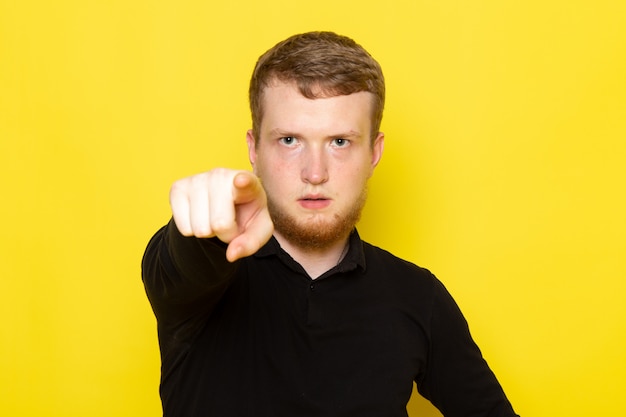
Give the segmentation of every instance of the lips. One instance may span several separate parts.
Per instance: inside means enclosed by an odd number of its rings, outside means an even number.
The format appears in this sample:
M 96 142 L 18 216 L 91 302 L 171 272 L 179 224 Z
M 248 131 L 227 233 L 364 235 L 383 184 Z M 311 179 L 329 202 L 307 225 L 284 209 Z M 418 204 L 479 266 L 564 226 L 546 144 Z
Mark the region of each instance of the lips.
M 309 209 L 320 209 L 330 206 L 331 200 L 321 195 L 308 195 L 298 200 L 300 205 L 304 208 Z

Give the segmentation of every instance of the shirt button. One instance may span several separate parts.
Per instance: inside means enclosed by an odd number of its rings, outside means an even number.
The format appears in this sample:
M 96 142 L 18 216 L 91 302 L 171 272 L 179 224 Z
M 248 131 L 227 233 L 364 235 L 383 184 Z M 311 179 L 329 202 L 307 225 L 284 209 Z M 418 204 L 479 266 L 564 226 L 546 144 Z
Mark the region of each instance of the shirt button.
M 310 285 L 310 289 L 313 290 L 315 289 L 315 283 L 311 283 Z

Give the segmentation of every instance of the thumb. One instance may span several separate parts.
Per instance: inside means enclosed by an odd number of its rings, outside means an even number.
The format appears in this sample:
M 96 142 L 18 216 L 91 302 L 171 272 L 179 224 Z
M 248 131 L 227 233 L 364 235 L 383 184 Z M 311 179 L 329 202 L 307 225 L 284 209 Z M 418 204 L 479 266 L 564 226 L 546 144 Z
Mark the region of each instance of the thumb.
M 273 223 L 266 208 L 258 213 L 255 219 L 249 224 L 248 229 L 231 241 L 227 247 L 226 256 L 229 262 L 233 262 L 238 259 L 254 254 L 271 238 L 273 231 Z
M 233 179 L 233 200 L 235 207 L 239 234 L 230 241 L 226 255 L 228 260 L 232 262 L 237 259 L 251 255 L 261 248 L 271 237 L 273 232 L 273 223 L 268 212 L 266 195 L 259 178 L 250 171 L 240 171 Z

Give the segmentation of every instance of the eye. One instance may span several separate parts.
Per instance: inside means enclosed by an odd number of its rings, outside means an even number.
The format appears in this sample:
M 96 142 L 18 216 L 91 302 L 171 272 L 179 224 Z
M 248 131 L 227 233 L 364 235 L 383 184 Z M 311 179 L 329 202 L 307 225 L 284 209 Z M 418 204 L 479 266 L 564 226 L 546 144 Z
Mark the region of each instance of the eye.
M 287 146 L 292 146 L 297 143 L 297 139 L 296 138 L 291 136 L 286 136 L 288 137 L 283 137 L 279 139 L 279 142 Z
M 346 139 L 342 138 L 336 138 L 334 139 L 333 140 L 333 145 L 337 147 L 345 147 L 349 145 L 350 141 Z

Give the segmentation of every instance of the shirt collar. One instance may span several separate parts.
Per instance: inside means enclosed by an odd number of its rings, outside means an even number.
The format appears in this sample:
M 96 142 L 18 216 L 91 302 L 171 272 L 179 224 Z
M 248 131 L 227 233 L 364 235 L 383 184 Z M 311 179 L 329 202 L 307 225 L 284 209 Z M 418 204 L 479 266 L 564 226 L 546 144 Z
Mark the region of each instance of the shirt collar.
M 359 268 L 364 272 L 366 268 L 366 264 L 363 243 L 355 227 L 350 235 L 349 240 L 349 247 L 345 257 L 339 264 L 321 276 L 324 277 L 336 273 L 347 272 Z M 260 249 L 253 256 L 260 258 L 275 256 L 292 269 L 294 269 L 298 272 L 303 272 L 302 268 L 287 252 L 283 250 L 276 238 L 273 235 L 270 240 Z M 297 264 L 297 268 L 293 267 Z

